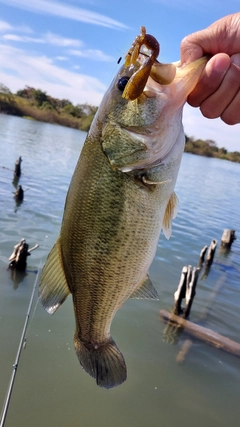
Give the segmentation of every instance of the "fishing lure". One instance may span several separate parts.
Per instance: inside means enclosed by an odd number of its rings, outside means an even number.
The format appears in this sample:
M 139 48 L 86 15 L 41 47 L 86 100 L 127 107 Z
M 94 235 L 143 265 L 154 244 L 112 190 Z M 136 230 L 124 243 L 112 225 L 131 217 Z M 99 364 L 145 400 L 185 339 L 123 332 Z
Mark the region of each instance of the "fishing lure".
M 143 26 L 141 26 L 141 34 L 137 36 L 132 45 L 126 56 L 125 61 L 125 67 L 129 67 L 133 66 L 136 62 L 139 56 L 140 50 L 143 45 L 151 52 L 150 56 L 146 56 L 146 58 L 143 62 L 138 70 L 132 75 L 127 84 L 122 95 L 122 97 L 128 100 L 133 100 L 139 97 L 142 93 L 146 84 L 151 71 L 153 65 L 160 52 L 160 46 L 157 40 L 151 35 L 146 33 L 146 28 Z

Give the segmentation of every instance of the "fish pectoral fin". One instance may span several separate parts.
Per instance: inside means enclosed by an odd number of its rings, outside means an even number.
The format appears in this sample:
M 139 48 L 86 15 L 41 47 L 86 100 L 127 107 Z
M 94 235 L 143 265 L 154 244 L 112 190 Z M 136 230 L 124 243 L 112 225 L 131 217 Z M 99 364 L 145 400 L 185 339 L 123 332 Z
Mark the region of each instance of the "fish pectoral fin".
M 65 300 L 70 293 L 70 292 L 65 275 L 62 259 L 60 238 L 59 237 L 49 254 L 45 264 L 40 278 L 39 291 L 39 298 L 42 304 L 46 311 L 50 314 L 54 314 L 59 307 Z
M 172 219 L 176 217 L 177 213 L 178 199 L 175 193 L 172 193 L 172 194 L 167 205 L 164 216 L 163 221 L 162 227 L 164 235 L 168 240 L 171 236 L 172 232 Z
M 147 276 L 140 286 L 139 286 L 137 290 L 135 290 L 131 296 L 131 298 L 140 299 L 149 299 L 158 300 L 159 298 L 158 294 L 151 281 L 148 275 Z

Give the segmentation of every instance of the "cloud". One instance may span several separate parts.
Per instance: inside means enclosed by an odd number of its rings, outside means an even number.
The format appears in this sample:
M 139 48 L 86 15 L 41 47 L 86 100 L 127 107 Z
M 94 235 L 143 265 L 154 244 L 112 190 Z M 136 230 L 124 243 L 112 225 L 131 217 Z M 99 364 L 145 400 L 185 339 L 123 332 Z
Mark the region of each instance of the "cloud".
M 63 47 L 80 47 L 83 45 L 82 41 L 75 39 L 66 38 L 49 32 L 50 33 L 45 34 L 44 38 L 44 42 L 48 43 L 52 45 Z
M 48 33 L 39 38 L 35 37 L 24 36 L 20 36 L 15 34 L 5 34 L 2 36 L 3 40 L 16 42 L 29 43 L 48 44 L 63 48 L 74 47 L 79 47 L 83 46 L 83 42 L 79 40 L 65 38 L 61 36 L 50 33 Z M 106 54 L 100 50 L 96 49 L 81 49 L 83 50 L 70 49 L 66 54 L 70 55 L 86 58 L 97 61 L 101 61 L 108 62 L 113 61 L 116 59 Z M 69 59 L 64 56 L 58 56 L 57 59 L 64 60 Z
M 14 34 L 5 34 L 1 37 L 5 40 L 9 41 L 13 41 L 27 43 L 35 43 L 48 44 L 60 47 L 80 47 L 83 45 L 82 41 L 75 39 L 66 38 L 49 32 L 39 38 L 26 36 L 21 36 Z
M 65 61 L 69 59 L 68 57 L 64 56 L 57 56 L 56 59 L 60 61 Z
M 28 27 L 24 25 L 20 26 L 14 26 L 14 27 L 5 21 L 0 20 L 0 32 L 13 31 L 19 31 L 27 33 L 32 33 L 32 30 Z
M 82 48 L 81 50 L 77 49 L 68 49 L 67 54 L 99 61 L 103 61 L 108 62 L 116 59 L 106 54 L 98 49 L 83 49 L 84 44 L 81 40 L 66 38 L 59 35 L 49 32 L 39 37 L 32 37 L 24 35 L 20 35 L 8 33 L 3 35 L 2 38 L 7 41 L 10 41 L 22 43 L 29 43 L 46 44 L 64 48 Z M 8 24 L 6 23 L 6 29 Z M 66 59 L 66 57 L 63 58 Z
M 10 41 L 24 42 L 27 43 L 31 42 L 38 43 L 44 43 L 43 39 L 39 38 L 30 37 L 26 36 L 21 36 L 14 34 L 5 34 L 1 37 L 5 40 Z
M 8 6 L 12 6 L 32 12 L 56 16 L 73 20 L 115 29 L 124 29 L 129 28 L 120 22 L 103 15 L 96 13 L 92 12 L 88 10 L 64 4 L 56 1 L 48 0 L 36 0 L 32 1 L 26 0 L 0 0 L 0 2 L 7 4 Z
M 0 20 L 0 31 L 6 31 L 6 30 L 8 31 L 13 29 L 13 27 L 9 24 L 7 22 L 3 21 Z
M 112 61 L 116 59 L 112 57 L 103 53 L 101 50 L 95 49 L 87 49 L 85 50 L 69 50 L 69 52 L 68 53 L 75 56 L 83 57 L 94 60 L 107 61 Z
M 54 64 L 53 60 L 45 56 L 32 56 L 22 49 L 15 48 L 11 46 L 0 45 L 1 57 L 0 82 L 7 86 L 13 92 L 23 88 L 27 85 L 32 87 L 39 88 L 54 97 L 62 99 L 63 98 L 68 99 L 75 104 L 80 103 L 88 103 L 92 105 L 99 105 L 106 88 L 98 79 L 72 71 L 64 69 Z

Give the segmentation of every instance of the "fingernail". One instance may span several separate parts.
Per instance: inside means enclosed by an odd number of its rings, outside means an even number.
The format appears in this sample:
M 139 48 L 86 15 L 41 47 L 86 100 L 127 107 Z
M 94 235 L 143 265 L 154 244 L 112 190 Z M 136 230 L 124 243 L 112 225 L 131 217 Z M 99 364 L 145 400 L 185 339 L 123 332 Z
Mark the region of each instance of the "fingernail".
M 222 54 L 217 54 L 208 62 L 210 63 L 211 61 L 211 67 L 215 69 L 214 70 L 221 74 L 221 73 L 225 73 L 228 69 L 230 65 L 230 60 L 228 55 Z
M 238 53 L 231 56 L 231 62 L 239 67 L 240 67 L 240 53 Z

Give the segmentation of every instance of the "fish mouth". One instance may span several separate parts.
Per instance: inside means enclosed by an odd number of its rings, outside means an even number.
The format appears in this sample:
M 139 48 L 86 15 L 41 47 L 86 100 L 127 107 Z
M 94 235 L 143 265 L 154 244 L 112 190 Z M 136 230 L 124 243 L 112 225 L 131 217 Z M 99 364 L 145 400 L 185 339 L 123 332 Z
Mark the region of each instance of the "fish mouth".
M 143 92 L 142 96 L 149 98 L 153 97 L 158 98 L 159 102 L 163 105 L 163 110 L 169 108 L 168 100 L 171 96 L 171 104 L 173 107 L 172 111 L 176 110 L 185 103 L 189 94 L 195 87 L 208 60 L 208 57 L 203 57 L 186 65 L 182 66 L 179 61 L 168 64 L 155 63 L 153 66 L 153 74 L 151 73 Z M 145 141 L 145 137 L 152 137 L 159 133 L 159 117 L 157 119 L 150 122 L 146 125 L 142 125 L 136 126 L 137 125 L 123 126 L 121 122 L 120 124 L 124 130 L 132 135 L 136 135 L 141 141 L 141 135 Z M 162 121 L 161 116 L 160 121 Z
M 205 56 L 202 57 L 192 62 L 185 65 L 183 65 L 179 62 L 175 64 L 177 64 L 176 69 L 176 80 L 182 81 L 182 83 L 185 88 L 187 95 L 187 97 L 192 90 L 193 90 L 196 85 L 209 58 Z
M 122 130 L 129 135 L 131 139 L 135 139 L 141 147 L 145 147 L 146 156 L 144 162 L 142 159 L 134 165 L 122 169 L 122 171 L 127 171 L 141 168 L 152 167 L 161 164 L 167 157 L 177 142 L 180 141 L 180 132 L 183 132 L 180 124 L 182 115 L 182 108 L 189 94 L 195 87 L 208 60 L 205 56 L 195 61 L 184 66 L 181 65 L 180 62 L 168 64 L 164 71 L 169 69 L 174 77 L 171 83 L 164 84 L 160 84 L 158 80 L 162 81 L 162 67 L 157 67 L 158 75 L 156 75 L 156 68 L 154 71 L 154 78 L 150 75 L 142 95 L 140 96 L 155 97 L 159 102 L 160 108 L 159 113 L 155 120 L 145 126 L 122 126 Z
M 176 63 L 171 63 L 167 64 L 161 63 L 156 60 L 154 64 L 153 64 L 150 72 L 150 76 L 153 80 L 162 85 L 166 85 L 170 84 L 174 80 L 176 73 Z
M 173 62 L 169 64 L 163 64 L 156 62 L 153 64 L 150 75 L 144 90 L 145 95 L 149 97 L 154 96 L 161 92 L 165 92 L 165 87 L 169 86 L 171 87 L 175 87 L 175 91 L 179 93 L 185 102 L 188 96 L 192 91 L 196 85 L 207 62 L 209 58 L 205 56 L 187 64 L 182 65 L 180 61 Z

